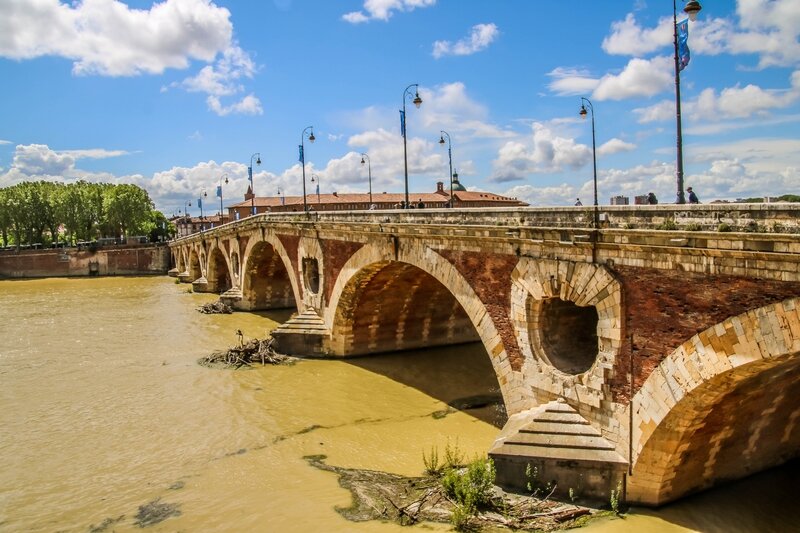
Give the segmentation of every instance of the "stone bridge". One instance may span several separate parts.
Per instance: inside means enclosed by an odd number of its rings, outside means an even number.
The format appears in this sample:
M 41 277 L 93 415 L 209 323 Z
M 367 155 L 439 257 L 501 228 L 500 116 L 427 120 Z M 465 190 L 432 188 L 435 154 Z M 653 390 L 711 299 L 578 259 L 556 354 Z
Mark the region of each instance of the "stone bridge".
M 172 242 L 173 273 L 199 291 L 219 293 L 238 310 L 295 308 L 297 313 L 273 333 L 281 351 L 301 355 L 348 357 L 480 341 L 491 360 L 509 418 L 490 452 L 502 484 L 524 488 L 527 464 L 536 468 L 538 482 L 558 481 L 559 491 L 606 498 L 612 488 L 622 485 L 628 501 L 654 505 L 774 466 L 800 454 L 800 205 L 730 205 L 601 207 L 599 229 L 591 228 L 592 208 L 397 211 L 258 215 Z

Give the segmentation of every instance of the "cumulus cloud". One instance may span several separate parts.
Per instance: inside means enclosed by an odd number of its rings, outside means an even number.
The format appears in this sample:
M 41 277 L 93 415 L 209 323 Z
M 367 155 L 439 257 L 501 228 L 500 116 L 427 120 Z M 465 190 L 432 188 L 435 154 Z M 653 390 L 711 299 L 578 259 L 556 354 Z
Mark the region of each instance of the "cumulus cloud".
M 44 56 L 58 56 L 73 60 L 73 73 L 81 75 L 131 76 L 144 73 L 157 74 L 168 68 L 187 68 L 191 60 L 210 61 L 230 44 L 232 33 L 229 11 L 206 0 L 168 0 L 155 4 L 148 10 L 133 9 L 117 0 L 87 0 L 70 4 L 54 0 L 38 0 L 34 1 L 13 0 L 0 3 L 0 55 L 13 59 L 29 59 Z
M 663 56 L 648 60 L 636 58 L 631 59 L 622 71 L 618 74 L 608 74 L 602 77 L 593 93 L 593 97 L 598 100 L 620 100 L 637 97 L 651 97 L 665 90 L 674 82 L 670 67 L 675 61 L 671 58 Z
M 499 33 L 497 26 L 493 23 L 487 24 L 478 24 L 473 26 L 469 35 L 453 43 L 449 41 L 436 41 L 433 46 L 433 50 L 432 55 L 437 59 L 445 56 L 452 55 L 461 56 L 474 54 L 485 49 L 498 37 Z
M 498 156 L 493 162 L 493 172 L 490 180 L 496 182 L 505 182 L 525 179 L 530 173 L 557 172 L 567 168 L 577 169 L 591 160 L 591 147 L 575 143 L 574 139 L 564 137 L 557 134 L 544 124 L 536 122 L 532 125 L 533 133 L 532 137 L 528 142 L 510 141 L 504 144 L 498 152 Z
M 632 151 L 636 149 L 636 144 L 629 143 L 617 138 L 613 138 L 597 148 L 597 155 L 610 155 L 618 153 Z
M 547 86 L 555 93 L 563 96 L 585 94 L 590 91 L 594 99 L 601 100 L 620 100 L 638 97 L 650 97 L 667 89 L 674 80 L 670 69 L 673 64 L 673 59 L 663 56 L 650 59 L 633 58 L 628 63 L 618 74 L 610 73 L 598 78 L 594 78 L 585 70 L 566 68 L 560 67 L 547 74 L 554 80 Z
M 736 10 L 738 21 L 713 17 L 707 18 L 702 16 L 690 27 L 690 47 L 693 53 L 713 55 L 722 53 L 737 54 L 755 54 L 759 57 L 757 67 L 762 69 L 773 66 L 794 66 L 800 61 L 800 4 L 795 0 L 738 0 Z M 655 28 L 644 28 L 638 24 L 633 14 L 628 14 L 624 20 L 612 23 L 611 32 L 602 43 L 603 50 L 610 54 L 625 55 L 640 57 L 656 51 L 673 43 L 672 17 L 662 17 Z
M 388 21 L 395 11 L 412 11 L 417 8 L 423 8 L 432 6 L 436 4 L 436 0 L 365 0 L 362 11 L 349 12 L 342 16 L 342 19 L 353 24 L 364 23 L 373 20 L 379 20 Z
M 706 122 L 718 122 L 728 120 L 736 120 L 758 116 L 767 118 L 772 110 L 783 109 L 800 100 L 800 71 L 795 71 L 790 77 L 790 87 L 783 89 L 767 89 L 751 84 L 725 88 L 718 92 L 712 88 L 704 89 L 695 99 L 682 101 L 682 114 L 692 120 L 702 120 Z M 675 102 L 670 100 L 665 100 L 648 107 L 632 110 L 638 117 L 638 123 L 675 120 Z M 719 131 L 716 127 L 713 131 Z
M 237 102 L 227 105 L 222 105 L 221 98 L 238 94 L 246 90 L 240 81 L 244 79 L 252 79 L 257 70 L 257 66 L 250 56 L 238 46 L 231 46 L 223 51 L 222 55 L 212 64 L 204 66 L 197 75 L 189 77 L 180 82 L 176 82 L 167 87 L 162 88 L 162 92 L 172 88 L 181 88 L 189 92 L 202 92 L 208 95 L 206 99 L 208 108 L 219 116 L 225 116 L 231 114 L 242 114 L 259 115 L 264 113 L 260 100 L 255 95 L 251 94 L 242 98 Z

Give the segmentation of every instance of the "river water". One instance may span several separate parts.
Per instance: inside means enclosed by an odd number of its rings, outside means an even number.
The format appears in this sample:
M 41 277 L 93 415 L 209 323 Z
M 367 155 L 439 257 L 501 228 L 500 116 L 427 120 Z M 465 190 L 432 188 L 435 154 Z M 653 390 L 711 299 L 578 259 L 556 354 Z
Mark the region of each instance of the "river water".
M 344 361 L 307 360 L 294 365 L 235 371 L 203 368 L 196 363 L 198 358 L 236 343 L 237 328 L 248 337 L 262 337 L 289 313 L 202 315 L 195 309 L 215 296 L 187 293 L 187 287 L 161 277 L 0 281 L 0 493 L 0 531 L 140 531 L 136 516 L 141 505 L 170 510 L 168 519 L 147 527 L 147 531 L 321 531 L 390 532 L 410 529 L 382 522 L 356 523 L 346 522 L 334 509 L 350 504 L 349 492 L 339 487 L 335 474 L 310 467 L 303 456 L 324 453 L 329 464 L 415 475 L 423 471 L 422 451 L 456 445 L 469 456 L 486 453 L 503 418 L 494 407 L 448 413 L 447 402 L 468 396 L 498 392 L 484 348 L 471 345 Z M 786 531 L 795 526 L 791 499 L 798 466 L 787 467 L 654 511 L 634 509 L 627 518 L 595 522 L 585 531 Z M 447 525 L 425 525 L 416 529 L 448 531 Z

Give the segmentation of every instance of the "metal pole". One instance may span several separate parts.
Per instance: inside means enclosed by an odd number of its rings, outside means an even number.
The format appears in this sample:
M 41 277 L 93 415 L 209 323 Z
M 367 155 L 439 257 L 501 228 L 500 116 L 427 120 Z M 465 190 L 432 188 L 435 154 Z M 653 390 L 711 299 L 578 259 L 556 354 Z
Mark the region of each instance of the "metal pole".
M 676 163 L 677 185 L 677 196 L 676 203 L 685 205 L 683 160 L 682 147 L 681 99 L 680 92 L 680 74 L 678 48 L 678 37 L 676 0 L 673 0 L 673 19 L 674 41 L 675 92 L 676 98 L 676 128 L 677 158 Z
M 449 168 L 450 194 L 449 204 L 452 209 L 453 205 L 453 176 L 452 159 L 451 138 L 448 132 L 440 130 L 441 134 L 447 137 L 448 146 Z
M 301 154 L 300 152 L 302 168 L 303 186 L 303 202 L 304 212 L 308 212 L 306 193 L 306 186 L 305 165 L 304 142 L 306 136 L 306 132 L 311 129 L 310 139 L 313 143 L 313 126 L 309 126 L 304 129 L 301 134 Z
M 408 174 L 407 151 L 407 144 L 406 125 L 407 121 L 406 114 L 406 100 L 407 96 L 410 96 L 409 90 L 412 86 L 418 88 L 418 84 L 411 84 L 404 90 L 403 97 L 402 124 L 403 143 L 404 151 L 404 174 L 405 196 L 405 209 L 409 209 L 409 193 Z M 414 100 L 415 105 L 419 106 L 421 104 L 421 100 L 418 95 L 418 90 L 417 95 Z

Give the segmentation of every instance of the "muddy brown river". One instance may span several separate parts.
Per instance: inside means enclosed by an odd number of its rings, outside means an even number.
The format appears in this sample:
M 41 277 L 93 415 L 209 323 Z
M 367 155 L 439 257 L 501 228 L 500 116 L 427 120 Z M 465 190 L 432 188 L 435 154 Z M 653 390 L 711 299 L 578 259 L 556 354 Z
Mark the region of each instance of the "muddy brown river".
M 338 486 L 335 474 L 312 468 L 302 457 L 322 453 L 330 464 L 416 475 L 423 471 L 422 452 L 455 444 L 468 455 L 484 454 L 498 432 L 502 415 L 495 406 L 455 412 L 447 404 L 464 397 L 497 393 L 497 384 L 483 347 L 479 344 L 344 361 L 307 360 L 294 365 L 235 371 L 203 368 L 195 362 L 203 355 L 235 344 L 237 328 L 248 337 L 262 337 L 289 313 L 202 315 L 194 309 L 216 297 L 191 293 L 168 277 L 0 281 L 0 511 L 0 531 L 50 532 L 129 531 L 279 532 L 336 531 L 448 531 L 448 525 L 427 524 L 410 529 L 386 522 L 350 523 L 334 510 L 350 503 L 350 494 Z M 624 519 L 598 521 L 583 530 L 593 532 L 788 531 L 796 527 L 794 489 L 799 467 L 792 465 L 652 511 L 635 509 Z M 149 522 L 141 507 L 153 512 L 161 521 Z

